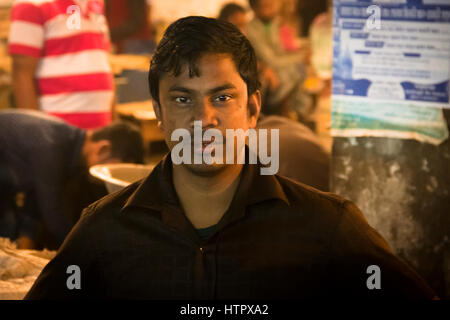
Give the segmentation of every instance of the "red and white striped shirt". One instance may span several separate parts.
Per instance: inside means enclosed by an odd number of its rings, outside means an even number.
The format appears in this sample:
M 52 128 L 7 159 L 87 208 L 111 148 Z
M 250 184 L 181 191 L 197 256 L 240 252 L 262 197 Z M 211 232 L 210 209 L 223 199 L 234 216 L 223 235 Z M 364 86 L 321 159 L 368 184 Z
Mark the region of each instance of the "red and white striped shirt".
M 36 76 L 40 110 L 59 117 L 76 126 L 87 129 L 103 126 L 110 122 L 111 114 L 111 105 L 113 97 L 113 78 L 108 59 L 108 54 L 110 45 L 106 20 L 103 14 L 104 6 L 102 0 L 15 0 L 12 7 L 9 41 L 9 53 L 35 57 L 40 59 L 37 67 Z

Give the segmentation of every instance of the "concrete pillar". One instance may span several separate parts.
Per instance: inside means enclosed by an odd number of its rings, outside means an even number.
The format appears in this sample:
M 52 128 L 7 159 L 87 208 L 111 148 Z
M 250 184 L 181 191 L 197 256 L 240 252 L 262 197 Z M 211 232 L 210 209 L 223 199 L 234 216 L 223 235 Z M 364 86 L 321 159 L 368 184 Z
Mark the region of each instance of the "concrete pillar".
M 441 298 L 450 298 L 450 139 L 438 146 L 410 140 L 368 137 L 351 138 L 335 137 L 333 141 L 331 175 L 331 191 L 353 200 L 363 212 L 370 225 L 380 232 L 389 243 L 396 254 L 412 266 L 429 284 Z M 450 122 L 450 110 L 444 110 L 448 125 Z

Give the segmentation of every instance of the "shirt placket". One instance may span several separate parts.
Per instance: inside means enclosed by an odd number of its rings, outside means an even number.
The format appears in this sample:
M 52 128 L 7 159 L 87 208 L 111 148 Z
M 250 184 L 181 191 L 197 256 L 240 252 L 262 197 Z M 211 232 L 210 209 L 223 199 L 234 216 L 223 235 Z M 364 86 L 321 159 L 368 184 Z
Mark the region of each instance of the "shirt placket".
M 194 278 L 196 290 L 196 297 L 203 299 L 215 299 L 216 285 L 217 281 L 216 280 L 217 276 L 216 272 L 217 268 L 217 257 L 216 253 L 217 249 L 217 239 L 213 242 L 208 242 L 205 244 L 200 246 L 197 253 L 196 258 L 195 266 L 194 270 L 195 274 Z
M 180 208 L 172 206 L 169 206 L 163 209 L 163 222 L 171 228 L 175 229 L 174 232 L 176 232 L 178 236 L 189 242 L 193 249 L 193 262 L 192 286 L 193 294 L 195 299 L 211 299 L 212 297 L 208 288 L 210 286 L 209 275 L 211 274 L 210 269 L 210 254 L 211 252 L 209 244 L 202 244 L 193 227 L 187 219 Z

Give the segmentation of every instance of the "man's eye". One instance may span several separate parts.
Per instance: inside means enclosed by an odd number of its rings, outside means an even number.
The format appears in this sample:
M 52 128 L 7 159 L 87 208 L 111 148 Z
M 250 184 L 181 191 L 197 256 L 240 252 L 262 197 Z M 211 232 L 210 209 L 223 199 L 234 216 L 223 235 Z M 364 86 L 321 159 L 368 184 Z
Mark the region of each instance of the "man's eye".
M 175 100 L 175 102 L 183 104 L 191 102 L 190 101 L 190 99 L 186 97 L 177 97 L 173 100 Z
M 221 96 L 217 96 L 214 100 L 220 102 L 225 102 L 231 99 L 231 96 L 229 95 L 219 95 Z

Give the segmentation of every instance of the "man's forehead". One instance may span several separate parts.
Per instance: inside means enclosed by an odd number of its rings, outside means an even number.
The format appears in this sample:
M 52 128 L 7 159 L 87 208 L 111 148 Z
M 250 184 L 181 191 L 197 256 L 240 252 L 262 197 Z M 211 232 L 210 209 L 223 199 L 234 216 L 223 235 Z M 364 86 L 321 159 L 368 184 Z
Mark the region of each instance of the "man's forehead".
M 234 64 L 233 56 L 229 53 L 204 53 L 198 57 L 191 60 L 181 60 L 181 66 L 180 70 L 183 72 L 187 72 L 194 67 L 198 69 L 205 66 L 212 66 L 214 67 L 218 65 L 218 63 L 223 63 Z
M 236 88 L 246 84 L 245 82 L 241 77 L 230 54 L 216 53 L 203 55 L 193 63 L 186 61 L 181 65 L 179 74 L 176 74 L 175 70 L 163 74 L 160 80 L 160 88 L 164 86 L 165 90 L 174 85 L 180 86 L 190 84 L 196 84 L 206 86 L 210 86 L 221 85 L 223 81 L 236 83 Z M 202 77 L 208 77 L 208 83 L 202 82 Z

